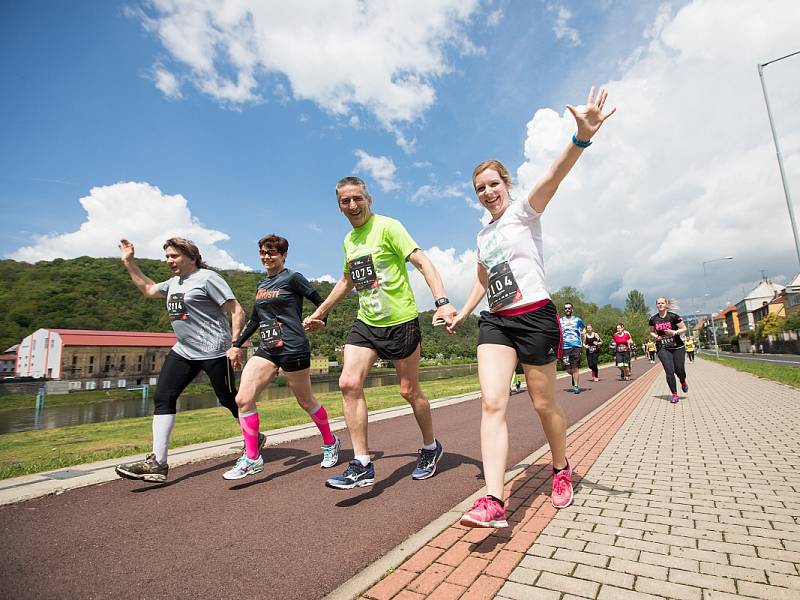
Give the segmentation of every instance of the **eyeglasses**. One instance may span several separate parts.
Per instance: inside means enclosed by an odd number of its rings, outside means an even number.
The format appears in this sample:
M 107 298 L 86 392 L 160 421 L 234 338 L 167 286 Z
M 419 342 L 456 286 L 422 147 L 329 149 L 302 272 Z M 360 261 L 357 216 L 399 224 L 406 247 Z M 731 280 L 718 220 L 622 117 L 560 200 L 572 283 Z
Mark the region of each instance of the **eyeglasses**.
M 343 206 L 347 206 L 353 201 L 357 203 L 364 201 L 366 198 L 360 195 L 354 195 L 356 196 L 343 197 L 339 198 L 339 204 Z
M 265 250 L 261 249 L 260 251 L 259 249 L 259 255 L 262 256 L 268 256 L 273 257 L 280 256 L 280 253 L 274 250 Z

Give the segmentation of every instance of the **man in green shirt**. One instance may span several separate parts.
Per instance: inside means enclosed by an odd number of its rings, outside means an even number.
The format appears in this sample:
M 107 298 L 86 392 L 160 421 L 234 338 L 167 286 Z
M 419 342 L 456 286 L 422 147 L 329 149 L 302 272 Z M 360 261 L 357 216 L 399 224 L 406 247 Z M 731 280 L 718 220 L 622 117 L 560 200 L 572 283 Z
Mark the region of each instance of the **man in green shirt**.
M 351 437 L 355 457 L 343 474 L 327 480 L 326 484 L 337 489 L 350 489 L 374 484 L 375 472 L 368 451 L 367 426 L 368 411 L 364 394 L 364 382 L 376 358 L 394 361 L 402 397 L 410 404 L 424 440 L 412 478 L 419 480 L 433 476 L 442 453 L 442 445 L 434 436 L 430 406 L 419 385 L 420 335 L 418 312 L 405 263 L 410 262 L 421 272 L 433 294 L 437 310 L 433 318 L 434 324 L 444 323 L 449 324 L 457 312 L 447 299 L 441 277 L 433 264 L 417 245 L 400 222 L 371 212 L 372 199 L 364 182 L 359 177 L 345 177 L 337 183 L 336 192 L 339 208 L 354 228 L 345 237 L 343 274 L 327 298 L 304 322 L 304 328 L 312 331 L 321 327 L 323 317 L 343 298 L 355 288 L 359 298 L 359 311 L 345 342 L 342 371 L 339 382 L 343 398 L 343 411 Z

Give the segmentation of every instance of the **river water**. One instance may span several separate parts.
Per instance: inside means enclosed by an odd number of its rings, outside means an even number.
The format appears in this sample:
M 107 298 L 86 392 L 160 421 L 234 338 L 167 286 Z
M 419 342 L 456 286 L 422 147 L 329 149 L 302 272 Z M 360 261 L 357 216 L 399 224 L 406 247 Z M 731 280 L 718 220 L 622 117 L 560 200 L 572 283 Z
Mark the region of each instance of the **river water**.
M 110 400 L 106 402 L 68 406 L 46 406 L 42 410 L 22 409 L 0 411 L 0 434 L 15 432 L 103 422 L 126 418 L 148 416 L 153 412 L 152 394 L 155 387 L 151 387 L 151 396 L 149 400 L 134 399 L 126 400 Z M 477 372 L 477 365 L 460 365 L 449 367 L 439 367 L 421 370 L 420 375 L 421 382 L 461 376 Z M 217 397 L 210 391 L 206 394 L 178 400 L 178 412 L 182 411 L 213 407 L 218 405 Z M 272 384 L 266 388 L 258 400 L 265 401 L 293 397 L 289 387 Z M 377 387 L 396 384 L 398 379 L 394 373 L 368 376 L 364 387 Z M 321 393 L 338 391 L 338 378 L 332 377 L 321 381 L 312 381 L 312 390 L 316 393 Z

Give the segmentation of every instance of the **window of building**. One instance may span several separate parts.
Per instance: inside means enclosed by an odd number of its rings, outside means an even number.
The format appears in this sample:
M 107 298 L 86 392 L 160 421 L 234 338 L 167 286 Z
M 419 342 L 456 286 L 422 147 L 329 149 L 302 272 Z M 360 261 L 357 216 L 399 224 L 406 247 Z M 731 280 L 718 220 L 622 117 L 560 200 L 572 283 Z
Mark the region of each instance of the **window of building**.
M 86 390 L 95 390 L 96 388 L 96 382 L 94 381 L 87 381 L 85 387 Z
M 109 389 L 111 388 L 111 384 L 112 382 L 108 380 L 106 380 L 102 382 L 102 385 L 103 389 Z
M 117 387 L 120 388 L 125 388 L 126 386 L 126 379 L 119 379 L 117 382 Z
M 126 368 L 126 357 L 124 354 L 120 359 L 119 370 L 120 372 L 124 372 Z
M 112 365 L 111 364 L 111 357 L 110 355 L 106 355 L 105 359 L 105 363 L 103 371 L 104 373 L 108 373 L 110 370 Z
M 137 372 L 141 372 L 142 370 L 143 359 L 143 355 L 138 355 L 137 364 Z

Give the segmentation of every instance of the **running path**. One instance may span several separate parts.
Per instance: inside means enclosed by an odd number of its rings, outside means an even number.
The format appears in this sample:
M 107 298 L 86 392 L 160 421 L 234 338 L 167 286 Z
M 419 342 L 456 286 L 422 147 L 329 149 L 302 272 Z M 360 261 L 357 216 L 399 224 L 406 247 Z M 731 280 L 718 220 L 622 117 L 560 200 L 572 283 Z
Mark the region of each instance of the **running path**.
M 670 406 L 668 389 L 661 376 L 588 472 L 572 507 L 559 512 L 542 530 L 495 597 L 506 599 L 537 598 L 557 600 L 576 597 L 619 600 L 668 597 L 689 600 L 730 600 L 734 598 L 800 599 L 800 446 L 800 391 L 706 361 L 699 361 L 689 366 L 690 398 Z M 477 597 L 477 590 L 461 597 Z M 515 544 L 520 532 L 505 547 Z M 489 560 L 479 554 L 473 560 Z
M 433 600 L 472 600 L 492 598 L 500 589 L 518 594 L 512 598 L 534 598 L 532 591 L 513 581 L 506 583 L 520 562 L 528 559 L 526 552 L 553 520 L 556 511 L 549 502 L 551 467 L 551 457 L 549 451 L 507 483 L 505 489 L 509 499 L 507 514 L 510 527 L 498 530 L 465 528 L 456 522 L 420 549 L 390 574 L 362 595 L 360 600 L 419 600 L 426 598 Z M 663 373 L 660 367 L 651 369 L 628 386 L 593 416 L 569 434 L 567 440 L 567 454 L 576 473 L 573 477 L 573 483 L 581 482 L 581 474 L 589 470 L 659 376 Z M 578 493 L 585 496 L 587 485 L 597 485 L 586 481 Z M 553 598 L 559 599 L 560 593 L 554 593 Z

